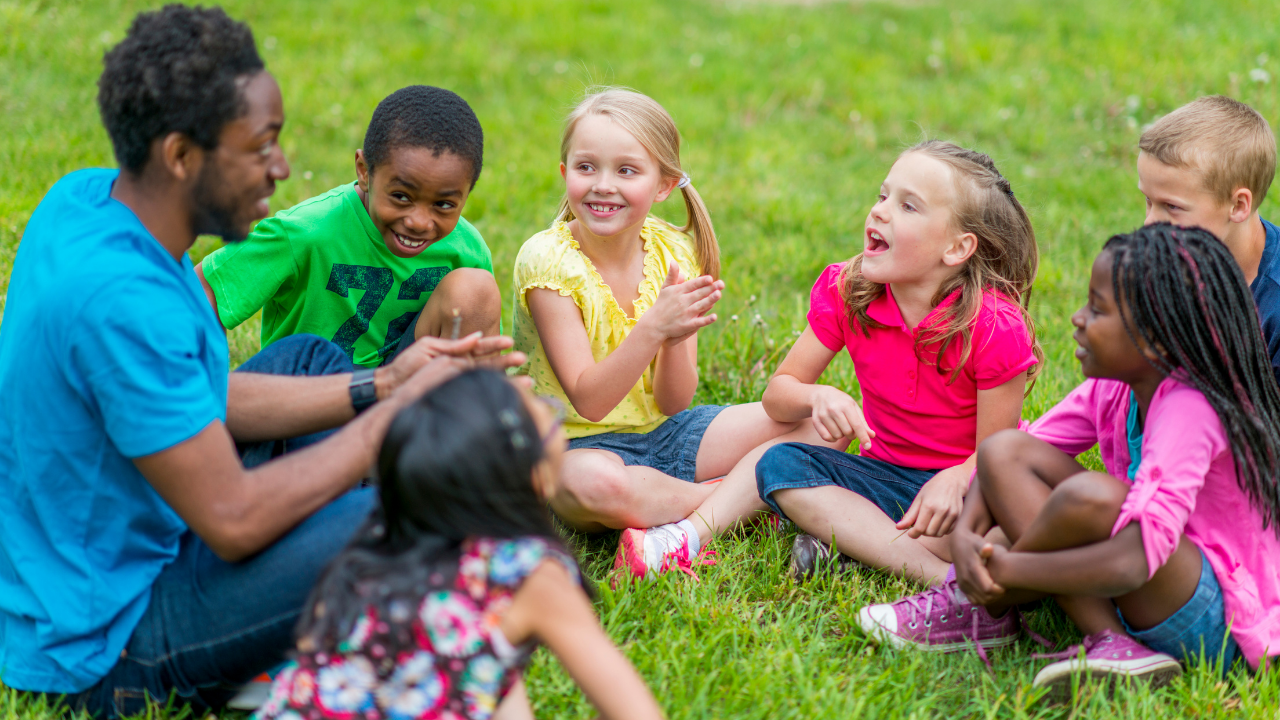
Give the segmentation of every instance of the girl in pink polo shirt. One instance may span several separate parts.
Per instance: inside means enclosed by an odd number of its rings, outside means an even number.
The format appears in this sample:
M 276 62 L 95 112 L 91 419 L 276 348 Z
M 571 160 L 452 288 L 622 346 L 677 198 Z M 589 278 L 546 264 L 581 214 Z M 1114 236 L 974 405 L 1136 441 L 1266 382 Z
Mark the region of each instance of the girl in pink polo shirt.
M 919 579 L 940 581 L 948 571 L 949 551 L 943 538 L 955 523 L 972 474 L 976 444 L 994 431 L 1018 426 L 1024 393 L 1041 356 L 1025 306 L 1036 270 L 1038 254 L 1031 223 L 989 156 L 933 140 L 905 151 L 894 164 L 865 223 L 864 251 L 849 262 L 828 266 L 812 289 L 809 324 L 773 377 L 763 397 L 764 409 L 774 421 L 813 427 L 827 446 L 796 443 L 761 446 L 754 483 L 730 476 L 684 521 L 645 530 L 624 530 L 617 562 L 636 575 L 685 565 L 710 537 L 771 507 L 806 531 L 797 546 L 826 549 L 833 536 L 842 554 Z M 846 347 L 853 359 L 864 402 L 862 406 L 843 390 L 816 382 L 829 363 Z M 843 450 L 855 437 L 861 444 L 861 455 L 847 455 Z
M 1085 382 L 1030 427 L 1029 433 L 1010 431 L 991 438 L 979 450 L 977 477 L 951 541 L 958 581 L 893 604 L 864 607 L 858 617 L 866 632 L 887 642 L 938 651 L 1012 644 L 1020 632 L 1014 606 L 1052 594 L 1085 636 L 1082 644 L 1051 657 L 1066 658 L 1043 669 L 1034 680 L 1060 696 L 1069 693 L 1074 677 L 1139 678 L 1161 685 L 1180 674 L 1179 658 L 1220 663 L 1224 672 L 1240 657 L 1255 669 L 1280 652 L 1280 490 L 1280 400 L 1248 286 L 1227 248 L 1206 230 L 1157 224 L 1111 238 L 1093 264 L 1087 304 L 1072 317 Z M 1074 457 L 1097 444 L 1106 473 L 1087 471 Z M 1002 528 L 1012 547 L 982 538 L 994 524 Z

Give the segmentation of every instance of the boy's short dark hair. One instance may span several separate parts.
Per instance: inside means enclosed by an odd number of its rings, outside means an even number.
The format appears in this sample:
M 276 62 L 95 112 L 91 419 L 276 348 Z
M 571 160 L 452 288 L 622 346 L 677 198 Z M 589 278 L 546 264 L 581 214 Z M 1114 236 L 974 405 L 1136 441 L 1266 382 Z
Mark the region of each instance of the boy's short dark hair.
M 172 3 L 157 11 L 140 13 L 135 17 L 124 40 L 104 55 L 104 71 L 99 79 L 98 105 L 119 165 L 134 174 L 141 171 L 149 159 L 151 142 L 171 132 L 182 132 L 204 149 L 214 149 L 224 126 L 245 111 L 239 77 L 265 70 L 248 25 L 230 19 L 221 8 L 189 7 Z
M 469 162 L 472 167 L 472 188 L 480 175 L 483 157 L 483 133 L 480 123 L 468 103 L 455 93 L 438 87 L 415 85 L 397 90 L 379 103 L 373 114 L 364 139 L 363 153 L 370 172 L 387 160 L 392 150 L 398 147 L 419 147 L 432 150 L 436 155 L 448 151 Z

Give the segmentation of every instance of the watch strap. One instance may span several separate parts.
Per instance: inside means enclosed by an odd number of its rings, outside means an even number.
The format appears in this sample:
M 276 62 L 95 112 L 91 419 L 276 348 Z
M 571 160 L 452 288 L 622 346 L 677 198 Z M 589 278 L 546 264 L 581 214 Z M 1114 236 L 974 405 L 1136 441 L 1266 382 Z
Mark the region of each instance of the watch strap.
M 353 372 L 349 387 L 349 392 L 353 409 L 357 415 L 377 402 L 377 393 L 374 381 L 375 370 L 368 368 L 359 368 Z

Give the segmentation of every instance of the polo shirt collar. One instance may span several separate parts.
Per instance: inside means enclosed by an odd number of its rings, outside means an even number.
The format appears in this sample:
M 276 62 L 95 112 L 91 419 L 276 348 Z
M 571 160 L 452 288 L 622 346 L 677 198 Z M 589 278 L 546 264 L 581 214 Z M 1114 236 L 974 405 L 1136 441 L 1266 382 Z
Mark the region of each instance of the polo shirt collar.
M 904 332 L 913 332 L 906 325 L 896 301 L 892 295 L 891 285 L 886 284 L 884 294 L 872 301 L 867 308 L 868 317 L 888 327 L 900 329 Z M 957 288 L 940 302 L 922 321 L 919 327 L 928 327 L 935 316 L 942 312 L 960 296 L 963 288 Z

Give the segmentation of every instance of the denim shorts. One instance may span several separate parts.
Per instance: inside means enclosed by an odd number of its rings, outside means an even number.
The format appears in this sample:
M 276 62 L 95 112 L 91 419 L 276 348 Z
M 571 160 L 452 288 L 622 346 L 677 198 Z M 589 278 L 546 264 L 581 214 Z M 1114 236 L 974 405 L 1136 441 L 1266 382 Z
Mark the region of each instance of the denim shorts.
M 786 517 L 773 498 L 773 494 L 779 490 L 828 486 L 836 486 L 853 492 L 871 501 L 896 522 L 902 518 L 923 485 L 939 471 L 901 467 L 871 458 L 851 454 L 825 447 L 796 443 L 784 443 L 771 447 L 756 464 L 756 477 L 760 498 L 781 516 Z
M 645 466 L 654 468 L 667 475 L 689 482 L 695 482 L 697 454 L 705 431 L 711 423 L 727 406 L 713 405 L 701 405 L 678 413 L 647 433 L 606 433 L 570 439 L 569 449 L 598 449 L 612 452 L 620 457 L 627 466 Z
M 1202 554 L 1202 570 L 1198 584 L 1190 600 L 1172 615 L 1154 627 L 1144 630 L 1133 630 L 1116 609 L 1125 630 L 1132 636 L 1153 650 L 1187 661 L 1200 659 L 1203 650 L 1203 660 L 1213 663 L 1221 656 L 1223 672 L 1229 670 L 1235 660 L 1242 659 L 1237 642 L 1229 635 L 1222 593 L 1214 571 L 1208 560 Z

